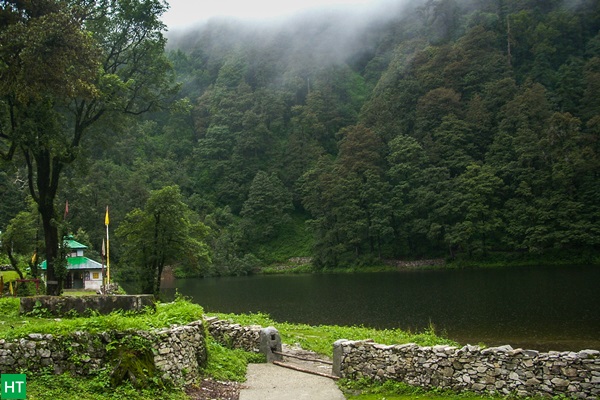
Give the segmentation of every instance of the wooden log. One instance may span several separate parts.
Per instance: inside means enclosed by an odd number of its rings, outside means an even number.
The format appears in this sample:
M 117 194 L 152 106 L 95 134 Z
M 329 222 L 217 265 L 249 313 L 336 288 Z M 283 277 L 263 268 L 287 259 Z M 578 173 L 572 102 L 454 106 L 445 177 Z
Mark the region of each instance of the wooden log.
M 273 351 L 274 354 L 283 355 L 281 356 L 288 357 L 298 359 L 305 361 L 322 363 L 325 364 L 329 365 L 333 365 L 333 363 L 329 361 L 313 358 L 303 357 L 286 353 L 275 351 Z
M 310 370 L 306 369 L 296 366 L 277 361 L 273 361 L 272 363 L 279 366 L 294 370 L 301 372 L 308 373 L 332 379 L 337 380 L 340 378 L 338 377 L 333 375 Z

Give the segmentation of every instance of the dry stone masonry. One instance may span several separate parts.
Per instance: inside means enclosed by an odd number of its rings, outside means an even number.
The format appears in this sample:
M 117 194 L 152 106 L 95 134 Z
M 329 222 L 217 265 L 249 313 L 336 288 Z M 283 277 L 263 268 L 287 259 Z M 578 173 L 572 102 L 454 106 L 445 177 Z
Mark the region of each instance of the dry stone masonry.
M 571 398 L 596 399 L 600 396 L 600 352 L 595 350 L 585 350 L 578 352 L 556 352 L 542 353 L 531 350 L 514 349 L 510 346 L 505 346 L 483 349 L 477 346 L 465 346 L 461 348 L 445 346 L 421 347 L 415 344 L 397 345 L 383 345 L 368 341 L 353 341 L 339 340 L 334 345 L 334 374 L 344 378 L 356 379 L 364 377 L 380 380 L 394 380 L 425 388 L 438 388 L 485 393 L 514 394 L 521 396 L 543 395 L 550 396 L 564 395 Z
M 162 372 L 162 379 L 177 382 L 192 383 L 200 374 L 200 369 L 205 365 L 207 358 L 205 331 L 202 321 L 196 321 L 186 325 L 157 331 L 154 334 L 155 351 L 154 362 L 158 370 Z
M 282 344 L 280 335 L 276 328 L 272 327 L 263 328 L 259 325 L 243 326 L 213 317 L 209 317 L 204 319 L 208 327 L 208 332 L 217 342 L 226 347 L 242 349 L 249 352 L 259 352 L 265 355 L 265 358 L 268 363 L 275 361 L 281 361 Z
M 187 325 L 152 331 L 103 332 L 95 334 L 83 332 L 76 332 L 67 336 L 57 336 L 49 334 L 31 334 L 25 338 L 10 340 L 0 340 L 0 373 L 14 373 L 23 369 L 33 371 L 48 367 L 58 374 L 67 371 L 84 376 L 110 365 L 110 361 L 107 346 L 112 343 L 117 343 L 125 337 L 137 337 L 148 340 L 152 345 L 155 366 L 163 378 L 176 384 L 189 383 L 198 376 L 200 367 L 206 362 L 205 330 L 202 321 L 197 321 Z
M 200 370 L 207 360 L 205 324 L 209 333 L 220 343 L 231 348 L 237 348 L 252 352 L 260 352 L 261 338 L 266 330 L 257 325 L 251 326 L 242 326 L 212 317 L 180 326 L 151 331 L 129 331 L 119 332 L 115 331 L 98 333 L 78 332 L 64 336 L 48 334 L 30 334 L 25 338 L 10 340 L 0 339 L 0 374 L 17 372 L 23 370 L 34 371 L 49 367 L 56 375 L 67 371 L 80 376 L 86 376 L 110 365 L 110 355 L 107 349 L 125 339 L 139 338 L 151 343 L 154 365 L 163 379 L 180 385 L 192 382 L 200 375 Z M 271 327 L 269 338 L 277 330 Z M 278 343 L 280 347 L 280 340 L 277 332 Z
M 209 334 L 219 343 L 226 347 L 242 349 L 249 352 L 259 352 L 261 343 L 261 333 L 262 327 L 259 325 L 243 326 L 229 322 L 230 321 L 221 320 L 216 317 L 207 317 L 205 320 Z

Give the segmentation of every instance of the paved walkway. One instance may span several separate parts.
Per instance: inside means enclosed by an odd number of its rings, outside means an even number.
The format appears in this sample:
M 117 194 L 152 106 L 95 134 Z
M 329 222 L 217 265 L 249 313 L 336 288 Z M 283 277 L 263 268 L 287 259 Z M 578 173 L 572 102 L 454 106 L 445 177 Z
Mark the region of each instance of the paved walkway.
M 345 397 L 337 386 L 334 380 L 324 377 L 292 370 L 272 364 L 249 364 L 247 371 L 247 380 L 244 384 L 240 392 L 239 400 L 345 400 Z

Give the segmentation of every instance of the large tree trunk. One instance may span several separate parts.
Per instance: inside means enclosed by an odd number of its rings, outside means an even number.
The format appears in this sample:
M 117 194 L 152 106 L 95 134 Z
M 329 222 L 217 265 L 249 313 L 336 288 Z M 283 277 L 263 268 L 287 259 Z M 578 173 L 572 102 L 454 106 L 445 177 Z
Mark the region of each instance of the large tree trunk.
M 42 223 L 44 232 L 47 268 L 46 271 L 46 294 L 56 296 L 61 294 L 64 278 L 61 274 L 57 274 L 57 265 L 60 267 L 62 260 L 58 259 L 59 255 L 60 236 L 59 225 L 56 215 L 54 204 L 57 195 L 60 173 L 64 165 L 57 157 L 52 157 L 48 151 L 41 150 L 34 154 L 35 164 L 33 163 L 29 153 L 25 153 L 28 166 L 29 176 L 30 191 L 34 199 L 38 205 L 38 209 L 42 219 Z M 35 176 L 33 173 L 34 169 L 36 172 Z
M 39 210 L 42 217 L 45 241 L 46 261 L 46 281 L 47 287 L 46 291 L 47 295 L 57 296 L 60 295 L 62 287 L 62 280 L 56 273 L 56 265 L 59 253 L 59 235 L 58 228 L 54 221 L 54 208 L 52 205 L 49 207 L 43 207 L 40 203 Z

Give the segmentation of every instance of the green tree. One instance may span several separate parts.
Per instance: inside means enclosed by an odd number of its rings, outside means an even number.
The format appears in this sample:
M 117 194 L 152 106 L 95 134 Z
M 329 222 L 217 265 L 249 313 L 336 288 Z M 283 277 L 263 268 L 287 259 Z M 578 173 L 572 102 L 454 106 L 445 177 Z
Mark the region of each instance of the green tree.
M 469 256 L 478 255 L 487 255 L 490 245 L 503 224 L 501 217 L 499 192 L 503 185 L 502 181 L 494 175 L 490 167 L 477 164 L 472 164 L 467 167 L 465 172 L 455 179 L 452 192 L 448 193 L 446 204 L 442 207 L 448 218 L 452 221 L 446 230 L 445 239 L 450 249 L 457 247 L 468 252 Z
M 385 177 L 385 161 L 384 156 L 385 146 L 376 133 L 361 125 L 344 128 L 339 134 L 341 138 L 338 158 L 332 163 L 327 157 L 322 157 L 313 168 L 306 172 L 302 179 L 303 205 L 310 213 L 312 218 L 308 223 L 312 230 L 315 238 L 315 262 L 317 266 L 324 267 L 354 264 L 361 261 L 360 257 L 382 256 L 382 246 L 391 234 L 391 211 L 389 201 L 390 190 Z
M 459 119 L 453 114 L 449 114 L 443 118 L 441 124 L 433 130 L 432 134 L 425 137 L 424 143 L 430 155 L 430 159 L 434 164 L 448 169 L 452 177 L 462 174 L 469 164 L 473 162 L 473 157 L 476 153 L 475 141 L 469 125 L 464 121 Z
M 402 41 L 395 49 L 392 58 L 387 69 L 383 74 L 372 91 L 370 99 L 366 102 L 361 111 L 361 122 L 370 127 L 374 127 L 388 141 L 399 134 L 411 134 L 415 121 L 415 111 L 418 100 L 428 89 L 431 82 L 421 83 L 415 76 L 414 59 L 426 51 L 421 51 L 428 43 L 420 37 L 419 39 Z
M 290 125 L 290 133 L 286 145 L 283 150 L 281 174 L 283 182 L 289 187 L 293 187 L 301 176 L 326 152 L 314 137 L 319 135 L 316 131 L 324 129 L 323 125 L 317 122 L 313 115 L 307 112 L 305 107 L 297 106 L 292 108 L 293 115 Z M 297 193 L 294 193 L 295 201 L 301 196 Z
M 314 237 L 313 258 L 313 264 L 318 268 L 337 265 L 346 251 L 336 227 L 336 215 L 333 211 L 334 207 L 338 204 L 335 189 L 335 184 L 338 178 L 334 171 L 333 158 L 325 155 L 319 158 L 313 167 L 307 170 L 299 180 L 299 184 L 302 195 L 302 204 L 309 213 L 311 218 L 306 222 Z
M 418 244 L 424 242 L 423 231 L 419 228 L 419 212 L 422 207 L 427 207 L 424 196 L 415 197 L 421 190 L 422 186 L 426 185 L 431 177 L 427 172 L 431 165 L 427 153 L 421 144 L 413 137 L 406 135 L 399 135 L 390 142 L 388 160 L 390 166 L 387 173 L 391 187 L 391 202 L 394 234 L 401 244 L 405 242 L 409 250 L 405 250 L 405 246 L 397 246 L 396 253 L 404 251 L 414 254 L 418 251 Z
M 445 88 L 438 88 L 430 91 L 419 99 L 416 109 L 415 135 L 419 140 L 429 134 L 441 124 L 445 116 L 452 114 L 460 117 L 461 113 L 460 94 L 451 89 Z
M 9 167 L 5 170 L 0 170 L 0 230 L 4 229 L 11 219 L 20 211 L 24 209 L 27 190 L 26 180 L 26 176 L 20 176 L 21 171 L 16 170 L 12 171 Z M 0 166 L 4 166 L 0 158 Z
M 241 212 L 243 230 L 248 241 L 253 242 L 266 240 L 272 238 L 278 228 L 289 220 L 288 212 L 293 209 L 291 195 L 280 180 L 275 173 L 268 174 L 263 171 L 259 171 L 256 175 L 250 187 L 248 198 L 244 203 Z
M 38 278 L 37 263 L 37 252 L 39 248 L 38 237 L 39 228 L 35 205 L 32 201 L 30 205 L 30 210 L 19 212 L 10 222 L 0 237 L 1 249 L 8 257 L 13 268 L 19 275 L 22 280 L 25 275 L 24 270 L 25 266 L 29 268 L 33 277 Z
M 47 292 L 58 296 L 63 282 L 54 270 L 62 234 L 59 230 L 60 215 L 55 208 L 60 179 L 67 166 L 77 159 L 86 134 L 98 131 L 98 127 L 103 123 L 114 124 L 116 115 L 138 115 L 157 107 L 161 99 L 174 88 L 169 81 L 169 66 L 164 53 L 165 40 L 162 34 L 165 25 L 158 19 L 167 7 L 161 0 L 136 1 L 97 1 L 57 1 L 31 2 L 2 1 L 5 17 L 0 28 L 0 37 L 3 45 L 0 51 L 0 80 L 8 83 L 0 87 L 0 111 L 5 122 L 0 127 L 0 150 L 5 158 L 14 158 L 15 154 L 27 164 L 30 193 L 37 204 L 43 222 L 47 263 Z
M 600 55 L 598 55 L 589 60 L 584 67 L 584 81 L 585 87 L 582 101 L 583 107 L 583 114 L 586 119 L 590 119 L 597 118 L 600 113 Z
M 168 186 L 162 189 L 152 192 L 143 210 L 136 209 L 127 214 L 125 218 L 116 231 L 117 236 L 124 241 L 123 248 L 122 264 L 127 265 L 135 269 L 143 293 L 151 293 L 157 296 L 160 292 L 161 276 L 165 266 L 178 266 L 188 269 L 199 269 L 202 264 L 209 261 L 209 255 L 208 248 L 204 240 L 208 233 L 207 227 L 198 220 L 196 216 L 183 201 L 179 186 Z
M 384 155 L 386 148 L 381 138 L 372 130 L 361 125 L 347 127 L 339 132 L 340 140 L 338 158 L 336 162 L 335 170 L 340 179 L 337 183 L 337 199 L 339 206 L 336 212 L 340 229 L 356 255 L 360 255 L 363 251 L 369 254 L 375 254 L 379 259 L 382 255 L 382 245 L 392 232 L 391 225 L 391 209 L 389 203 L 390 189 L 384 173 L 387 166 Z

